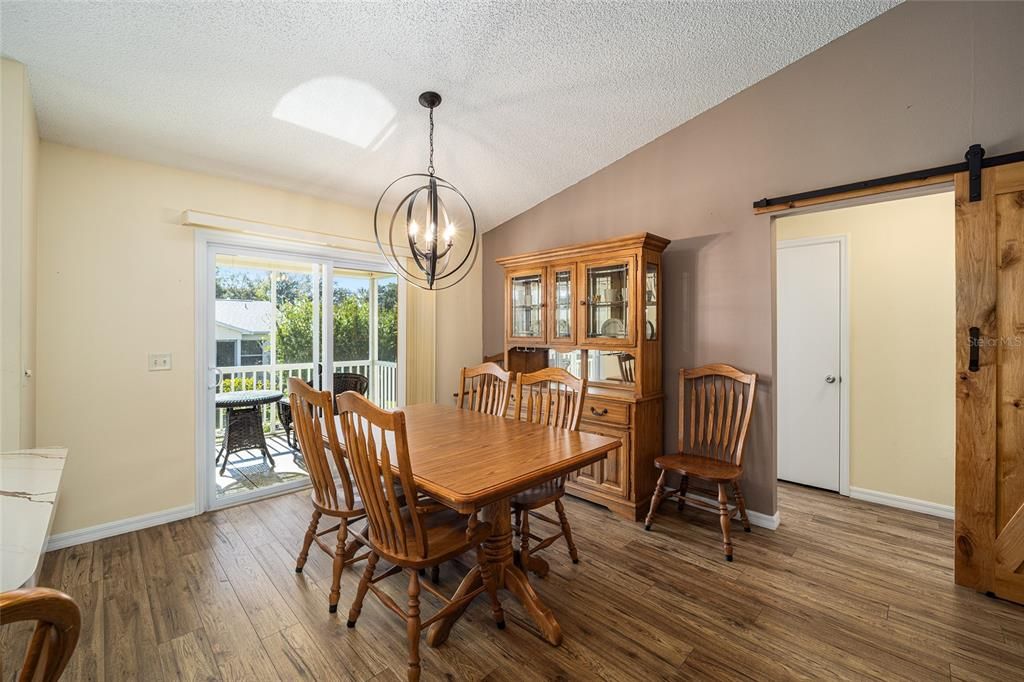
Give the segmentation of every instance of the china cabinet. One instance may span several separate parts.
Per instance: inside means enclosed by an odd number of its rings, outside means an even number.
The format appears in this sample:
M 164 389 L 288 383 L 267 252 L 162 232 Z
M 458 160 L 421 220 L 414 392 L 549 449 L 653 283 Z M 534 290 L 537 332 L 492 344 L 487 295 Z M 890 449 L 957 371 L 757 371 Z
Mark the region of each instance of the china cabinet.
M 614 239 L 501 258 L 497 262 L 505 268 L 505 368 L 514 372 L 530 372 L 543 367 L 559 366 L 586 380 L 588 387 L 580 430 L 619 438 L 623 444 L 601 460 L 572 474 L 566 488 L 571 494 L 603 505 L 624 517 L 638 521 L 645 513 L 655 485 L 653 459 L 662 454 L 663 401 L 660 321 L 662 317 L 661 255 L 670 241 L 652 234 L 642 233 Z

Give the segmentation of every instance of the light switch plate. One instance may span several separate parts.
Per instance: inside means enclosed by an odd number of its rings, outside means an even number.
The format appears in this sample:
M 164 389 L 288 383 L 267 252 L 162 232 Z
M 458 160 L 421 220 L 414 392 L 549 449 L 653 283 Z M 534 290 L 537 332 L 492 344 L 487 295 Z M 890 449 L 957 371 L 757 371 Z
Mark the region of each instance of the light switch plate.
M 150 353 L 148 356 L 148 371 L 169 371 L 172 367 L 172 358 L 171 353 Z

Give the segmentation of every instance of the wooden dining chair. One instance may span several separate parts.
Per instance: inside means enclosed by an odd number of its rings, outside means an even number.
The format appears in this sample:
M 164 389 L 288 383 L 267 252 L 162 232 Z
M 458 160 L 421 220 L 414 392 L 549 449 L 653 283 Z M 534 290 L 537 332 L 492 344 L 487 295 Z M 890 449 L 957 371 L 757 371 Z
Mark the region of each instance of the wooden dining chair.
M 504 628 L 504 616 L 497 595 L 498 587 L 480 544 L 491 532 L 491 524 L 479 522 L 475 513 L 466 517 L 428 499 L 420 499 L 411 467 L 403 412 L 382 410 L 358 394 L 349 391 L 337 398 L 342 431 L 353 476 L 367 512 L 371 553 L 349 614 L 347 626 L 355 628 L 367 590 L 372 591 L 381 602 L 406 622 L 409 643 L 408 680 L 414 681 L 420 678 L 419 638 L 421 632 L 431 624 L 462 608 L 483 591 L 489 591 L 494 616 L 499 627 Z M 419 571 L 452 559 L 470 550 L 476 550 L 483 586 L 450 600 L 428 581 L 421 583 Z M 376 583 L 401 571 L 408 575 L 408 610 L 401 609 Z M 420 596 L 421 586 L 442 601 L 445 605 L 431 617 L 423 621 L 420 614 Z M 391 566 L 377 576 L 373 575 L 381 557 Z
M 574 431 L 578 429 L 585 395 L 585 382 L 561 368 L 546 368 L 531 373 L 518 375 L 512 417 L 524 421 Z M 515 520 L 514 527 L 520 540 L 520 562 L 525 571 L 530 568 L 529 558 L 531 554 L 546 548 L 560 538 L 564 538 L 572 563 L 579 563 L 579 558 L 562 500 L 565 493 L 565 477 L 560 477 L 513 496 L 511 503 Z M 530 516 L 560 528 L 556 534 L 543 538 L 533 534 L 530 527 Z M 559 518 L 555 519 L 536 511 L 552 503 Z M 531 540 L 538 542 L 531 548 Z
M 494 363 L 489 362 L 473 367 L 462 367 L 460 378 L 460 391 L 457 397 L 457 406 L 461 408 L 498 416 L 504 416 L 507 408 L 512 387 L 511 374 Z
M 54 682 L 60 678 L 76 647 L 81 629 L 81 615 L 79 607 L 71 597 L 59 591 L 47 588 L 37 587 L 10 591 L 0 594 L 0 625 L 5 626 L 16 622 L 35 621 L 36 625 L 30 640 L 27 651 L 17 678 L 21 682 Z M 3 676 L 14 678 L 9 669 Z
M 757 375 L 744 373 L 728 364 L 713 364 L 694 369 L 682 369 L 680 373 L 678 453 L 656 458 L 655 465 L 661 472 L 645 524 L 645 529 L 650 530 L 659 504 L 665 497 L 677 497 L 681 512 L 687 501 L 699 508 L 718 513 L 723 536 L 723 547 L 726 561 L 734 560 L 730 531 L 730 520 L 738 512 L 745 531 L 751 532 L 739 479 L 742 474 L 743 454 L 755 398 Z M 687 497 L 690 477 L 709 482 L 717 487 L 717 507 L 697 498 Z M 670 491 L 666 485 L 669 472 L 681 475 L 680 488 Z M 735 507 L 729 507 L 727 490 L 731 485 L 735 495 Z
M 329 598 L 329 613 L 335 613 L 340 596 L 340 578 L 345 567 L 367 558 L 370 551 L 357 555 L 360 544 L 369 548 L 369 542 L 363 534 L 357 532 L 349 525 L 367 516 L 364 510 L 356 501 L 344 451 L 339 441 L 333 416 L 333 397 L 329 391 L 318 391 L 299 378 L 292 377 L 288 380 L 289 398 L 295 431 L 311 482 L 312 517 L 296 562 L 295 573 L 302 573 L 311 546 L 314 542 L 333 559 L 332 583 Z M 338 520 L 337 524 L 324 530 L 317 529 L 323 515 Z M 340 493 L 327 456 L 329 450 L 340 481 Z M 335 544 L 330 544 L 321 538 L 336 533 Z

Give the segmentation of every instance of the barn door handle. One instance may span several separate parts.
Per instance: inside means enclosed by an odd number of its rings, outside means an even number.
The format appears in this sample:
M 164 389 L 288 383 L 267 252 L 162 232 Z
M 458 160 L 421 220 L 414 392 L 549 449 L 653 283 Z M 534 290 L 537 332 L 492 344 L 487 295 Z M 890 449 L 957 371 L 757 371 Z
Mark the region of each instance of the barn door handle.
M 970 353 L 968 370 L 972 372 L 978 372 L 980 369 L 979 361 L 980 343 L 980 327 L 970 327 L 969 332 Z

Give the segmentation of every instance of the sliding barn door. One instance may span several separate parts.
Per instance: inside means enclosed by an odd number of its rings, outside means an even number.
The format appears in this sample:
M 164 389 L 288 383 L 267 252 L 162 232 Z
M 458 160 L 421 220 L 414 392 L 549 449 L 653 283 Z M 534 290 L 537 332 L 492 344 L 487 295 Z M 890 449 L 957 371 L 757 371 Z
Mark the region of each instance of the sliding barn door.
M 956 527 L 956 583 L 1024 604 L 1024 162 L 988 168 L 983 171 L 981 201 L 970 202 L 968 173 L 956 174 L 957 360 Z

